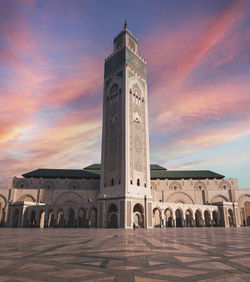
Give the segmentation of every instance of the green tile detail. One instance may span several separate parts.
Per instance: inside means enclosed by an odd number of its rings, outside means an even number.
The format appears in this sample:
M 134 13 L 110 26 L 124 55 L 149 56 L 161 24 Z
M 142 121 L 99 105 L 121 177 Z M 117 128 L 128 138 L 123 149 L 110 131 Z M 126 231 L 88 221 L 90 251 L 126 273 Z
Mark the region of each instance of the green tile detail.
M 135 76 L 130 70 L 128 73 L 128 77 L 130 78 Z
M 139 80 L 140 82 L 144 90 L 145 90 L 145 84 L 140 78 Z
M 115 55 L 105 62 L 104 73 L 104 78 L 105 78 L 110 74 L 117 70 L 119 66 L 125 66 L 125 48 L 123 48 Z
M 126 61 L 130 66 L 131 68 L 135 69 L 135 71 L 139 73 L 143 78 L 146 78 L 146 64 L 137 57 L 133 52 L 126 48 Z
M 137 89 L 139 93 L 140 94 L 141 94 L 141 90 L 138 84 L 139 83 L 137 83 L 133 85 L 133 90 Z
M 133 52 L 126 48 L 124 48 L 120 50 L 120 51 L 105 62 L 104 74 L 104 78 L 105 78 L 112 73 L 122 66 L 125 66 L 125 62 L 126 63 L 144 78 L 146 79 L 146 64 L 137 57 Z

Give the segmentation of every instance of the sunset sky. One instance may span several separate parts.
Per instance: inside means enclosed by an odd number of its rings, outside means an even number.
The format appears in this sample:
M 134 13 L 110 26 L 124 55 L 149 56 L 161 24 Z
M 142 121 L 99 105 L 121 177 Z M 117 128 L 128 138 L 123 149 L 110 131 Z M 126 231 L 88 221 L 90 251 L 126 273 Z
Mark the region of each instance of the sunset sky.
M 39 168 L 73 168 L 80 169 L 91 164 L 100 162 L 104 60 L 112 51 L 113 39 L 121 30 L 126 18 L 129 28 L 139 40 L 139 53 L 147 60 L 148 78 L 150 144 L 151 163 L 156 163 L 164 166 L 168 169 L 185 170 L 208 169 L 232 178 L 238 178 L 240 188 L 250 188 L 250 1 L 232 0 L 135 0 L 131 1 L 71 0 L 0 0 L 0 188 L 7 188 L 8 178 Z

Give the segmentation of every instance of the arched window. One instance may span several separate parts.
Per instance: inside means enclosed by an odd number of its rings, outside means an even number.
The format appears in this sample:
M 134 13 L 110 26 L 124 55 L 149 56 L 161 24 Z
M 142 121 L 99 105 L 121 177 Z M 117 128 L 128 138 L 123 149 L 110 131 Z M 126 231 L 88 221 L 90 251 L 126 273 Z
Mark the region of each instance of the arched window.
M 114 179 L 112 177 L 111 182 L 111 186 L 114 186 Z
M 140 179 L 137 179 L 137 186 L 140 186 Z
M 131 179 L 130 182 L 131 186 L 133 183 L 133 181 Z

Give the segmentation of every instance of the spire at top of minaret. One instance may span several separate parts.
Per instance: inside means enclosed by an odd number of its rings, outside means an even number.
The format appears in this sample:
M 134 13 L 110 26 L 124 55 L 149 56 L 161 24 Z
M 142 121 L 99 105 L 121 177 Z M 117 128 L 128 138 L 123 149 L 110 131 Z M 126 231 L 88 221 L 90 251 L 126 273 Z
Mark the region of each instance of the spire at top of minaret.
M 125 19 L 124 27 L 122 28 L 127 29 L 128 29 L 127 21 Z
M 125 18 L 125 21 L 122 29 L 118 35 L 114 38 L 114 51 L 115 51 L 124 47 L 130 48 L 132 50 L 136 53 L 138 52 L 137 44 L 137 40 L 132 33 L 128 28 L 127 20 Z

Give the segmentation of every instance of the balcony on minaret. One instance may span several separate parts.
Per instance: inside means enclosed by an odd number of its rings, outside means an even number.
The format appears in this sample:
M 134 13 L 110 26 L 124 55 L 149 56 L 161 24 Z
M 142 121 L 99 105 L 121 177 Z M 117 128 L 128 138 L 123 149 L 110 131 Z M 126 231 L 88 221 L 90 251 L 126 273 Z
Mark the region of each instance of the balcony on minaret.
M 115 37 L 114 42 L 114 51 L 116 51 L 124 47 L 125 46 L 137 54 L 138 52 L 138 47 L 137 45 L 138 41 L 134 36 L 130 30 L 128 29 L 127 22 L 125 21 L 123 29 L 121 31 L 118 36 Z

